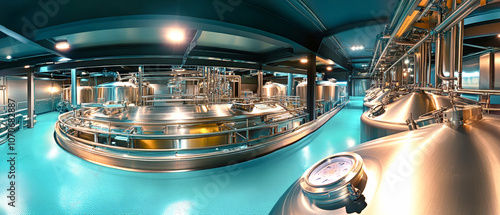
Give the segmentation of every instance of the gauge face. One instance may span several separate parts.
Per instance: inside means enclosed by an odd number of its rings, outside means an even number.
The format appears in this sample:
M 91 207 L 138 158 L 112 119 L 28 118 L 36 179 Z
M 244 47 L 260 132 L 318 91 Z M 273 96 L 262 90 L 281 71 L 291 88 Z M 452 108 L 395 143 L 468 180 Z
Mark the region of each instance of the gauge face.
M 333 183 L 337 181 L 345 176 L 350 172 L 353 167 L 354 163 L 354 159 L 349 157 L 342 156 L 340 157 L 335 157 L 327 160 L 315 168 L 311 173 L 308 178 L 309 183 L 314 186 L 321 186 Z

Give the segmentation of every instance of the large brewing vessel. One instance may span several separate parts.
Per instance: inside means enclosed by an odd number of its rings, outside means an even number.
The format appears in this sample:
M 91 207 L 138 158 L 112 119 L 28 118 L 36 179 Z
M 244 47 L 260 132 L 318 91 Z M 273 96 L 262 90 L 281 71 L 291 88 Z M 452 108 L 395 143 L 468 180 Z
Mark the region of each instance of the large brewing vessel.
M 392 134 L 408 130 L 407 120 L 410 118 L 416 119 L 425 114 L 435 111 L 443 110 L 451 107 L 453 103 L 458 104 L 474 104 L 474 101 L 459 97 L 450 98 L 449 96 L 439 95 L 418 90 L 408 94 L 389 104 L 379 104 L 364 112 L 361 117 L 361 142 L 367 141 Z
M 77 88 L 77 100 L 78 104 L 87 103 L 94 103 L 95 101 L 94 94 L 94 90 L 92 87 L 88 86 L 80 86 L 78 87 Z M 64 88 L 62 91 L 62 100 L 65 101 L 71 102 L 71 88 L 67 87 L 69 88 Z
M 97 103 L 104 103 L 112 101 L 113 102 L 123 102 L 136 103 L 138 100 L 139 89 L 137 85 L 133 83 L 127 82 L 111 82 L 107 83 L 101 84 L 96 87 L 97 91 Z M 154 94 L 154 90 L 149 84 L 145 83 L 143 86 L 143 96 L 152 95 Z
M 330 81 L 317 81 L 316 84 L 315 100 L 318 101 L 330 101 L 335 103 L 339 101 L 340 93 L 339 87 L 337 84 Z M 303 81 L 296 86 L 296 93 L 299 97 L 301 101 L 301 102 L 305 103 L 307 99 L 307 82 Z
M 480 106 L 458 106 L 444 112 L 443 117 L 444 122 L 374 140 L 354 147 L 347 152 L 330 156 L 314 165 L 284 193 L 272 210 L 270 214 L 331 214 L 336 215 L 354 213 L 373 215 L 412 214 L 500 214 L 500 148 L 498 144 L 500 140 L 500 117 L 486 114 L 482 115 Z
M 273 82 L 267 82 L 262 88 L 262 97 L 265 98 L 273 98 L 277 97 L 280 98 L 285 97 L 287 93 L 287 88 L 285 85 Z

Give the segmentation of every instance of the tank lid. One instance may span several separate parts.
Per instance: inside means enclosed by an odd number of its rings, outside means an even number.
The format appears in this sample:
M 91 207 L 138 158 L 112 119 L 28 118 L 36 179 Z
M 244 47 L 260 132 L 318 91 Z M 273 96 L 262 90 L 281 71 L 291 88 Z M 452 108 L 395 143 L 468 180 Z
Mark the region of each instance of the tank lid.
M 482 119 L 482 107 L 478 105 L 455 105 L 454 107 L 444 112 L 443 117 L 445 123 L 451 127 L 457 127 L 461 126 L 465 124 L 471 123 Z

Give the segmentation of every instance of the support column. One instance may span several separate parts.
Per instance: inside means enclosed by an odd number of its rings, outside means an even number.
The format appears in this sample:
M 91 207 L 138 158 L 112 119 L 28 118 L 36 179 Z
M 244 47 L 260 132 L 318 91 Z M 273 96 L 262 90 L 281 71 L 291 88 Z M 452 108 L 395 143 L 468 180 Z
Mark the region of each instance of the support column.
M 495 52 L 491 51 L 489 54 L 489 89 L 492 90 L 496 87 L 494 85 L 495 81 Z
M 73 109 L 77 109 L 78 105 L 77 94 L 77 76 L 76 69 L 71 69 L 71 105 Z
M 288 76 L 288 84 L 287 95 L 289 96 L 293 96 L 293 73 L 289 73 Z
M 143 94 L 144 96 L 143 89 L 143 78 L 144 66 L 139 66 L 138 71 L 138 102 L 138 106 L 143 106 Z
M 29 128 L 33 128 L 34 126 L 34 118 L 35 112 L 34 108 L 35 104 L 34 83 L 34 72 L 33 68 L 30 68 L 28 72 L 27 83 L 27 104 L 27 110 L 28 118 L 27 127 Z M 24 125 L 20 125 L 21 127 Z
M 308 54 L 307 59 L 308 59 L 307 72 L 307 111 L 309 114 L 309 120 L 311 121 L 316 119 L 316 100 L 315 96 L 316 84 L 316 58 L 315 54 Z

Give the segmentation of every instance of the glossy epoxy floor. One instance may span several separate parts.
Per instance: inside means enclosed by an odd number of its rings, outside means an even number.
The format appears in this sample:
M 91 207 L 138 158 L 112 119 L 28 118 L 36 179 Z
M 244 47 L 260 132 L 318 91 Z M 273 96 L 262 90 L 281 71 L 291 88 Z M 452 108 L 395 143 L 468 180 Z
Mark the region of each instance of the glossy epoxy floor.
M 53 127 L 57 119 L 58 113 L 51 113 L 37 116 L 38 122 L 34 129 L 26 129 L 17 133 L 16 137 L 18 157 L 16 173 L 16 208 L 7 205 L 7 175 L 8 169 L 6 144 L 0 146 L 1 159 L 0 164 L 0 214 L 267 214 L 279 198 L 294 181 L 310 166 L 324 157 L 344 150 L 359 143 L 360 123 L 360 116 L 362 112 L 362 97 L 353 97 L 348 105 L 321 128 L 294 145 L 257 159 L 231 166 L 208 170 L 180 173 L 138 173 L 112 169 L 87 162 L 66 152 L 55 143 L 53 136 Z

